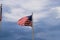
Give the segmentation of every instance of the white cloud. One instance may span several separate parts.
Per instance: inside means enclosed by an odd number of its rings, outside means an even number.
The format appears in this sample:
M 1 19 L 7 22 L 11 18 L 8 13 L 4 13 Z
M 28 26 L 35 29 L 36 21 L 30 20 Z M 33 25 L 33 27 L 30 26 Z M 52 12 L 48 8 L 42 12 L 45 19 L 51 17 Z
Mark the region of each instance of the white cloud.
M 2 1 L 3 5 L 9 6 L 7 7 L 11 8 L 11 13 L 4 13 L 3 16 L 4 16 L 6 21 L 14 22 L 19 21 L 17 20 L 24 16 L 31 15 L 32 14 L 31 11 L 28 10 L 30 10 L 35 11 L 33 10 L 39 10 L 43 9 L 43 7 L 47 5 L 48 1 L 46 0 L 16 0 L 18 1 L 14 0 L 4 0 Z M 43 18 L 47 16 L 47 14 L 42 13 L 44 12 L 40 13 L 36 13 L 34 12 L 34 17 L 33 15 L 34 21 L 35 22 L 36 22 L 41 18 Z M 15 6 L 16 6 L 19 5 L 19 8 L 15 8 Z
M 24 10 L 20 8 L 16 8 L 18 9 L 13 9 L 12 8 L 11 13 L 4 13 L 3 16 L 5 17 L 5 21 L 16 22 L 18 21 L 18 19 L 22 18 L 22 17 L 31 15 L 32 13 L 27 12 L 29 13 L 25 13 L 25 10 Z M 46 12 L 45 15 L 43 11 L 43 13 L 33 13 L 33 18 L 34 22 L 36 22 L 40 20 L 42 18 L 48 17 L 47 16 Z
M 60 7 L 57 7 L 56 9 L 58 14 L 56 18 L 60 18 Z
M 38 12 L 40 13 L 34 13 L 33 18 L 34 22 L 38 22 L 39 20 L 48 16 L 47 12 L 40 12 L 42 13 Z
M 5 6 L 6 5 L 10 7 L 13 7 L 18 5 L 28 10 L 39 10 L 43 9 L 43 7 L 47 5 L 49 1 L 47 0 L 2 0 L 2 2 Z
M 22 7 L 29 10 L 39 10 L 43 9 L 43 7 L 47 5 L 48 1 L 49 0 L 30 0 L 26 2 L 21 4 Z
M 0 5 L 2 2 L 2 0 L 0 0 Z
M 57 19 L 60 18 L 60 7 L 53 7 L 55 8 L 51 8 L 51 11 L 54 13 L 55 12 L 54 16 L 56 13 L 57 16 L 56 17 Z
M 5 17 L 5 21 L 15 22 L 19 21 L 17 20 L 24 16 L 27 16 L 26 12 L 25 14 L 24 12 L 26 11 L 20 8 L 15 9 L 17 8 L 15 8 L 11 10 L 11 13 L 4 13 L 3 16 Z M 28 14 L 28 15 L 29 15 L 30 14 Z
M 25 0 L 25 3 L 23 0 L 21 1 L 22 0 L 17 1 L 11 0 L 5 0 L 3 1 L 2 1 L 4 5 L 6 5 L 11 8 L 11 13 L 5 13 L 2 15 L 6 18 L 3 20 L 13 22 L 17 22 L 19 18 L 20 19 L 22 17 L 29 15 L 31 15 L 31 11 L 28 11 L 30 10 L 34 10 L 32 11 L 36 10 L 40 9 L 39 10 L 43 9 L 45 5 L 47 5 L 48 2 L 47 0 L 31 0 L 27 1 Z M 41 18 L 45 18 L 49 16 L 51 14 L 49 14 L 51 11 L 53 13 L 53 11 L 57 12 L 58 16 L 57 14 L 56 18 L 60 18 L 60 7 L 54 7 L 56 8 L 51 8 L 49 11 L 45 12 L 41 11 L 43 12 L 34 12 L 33 18 L 34 22 L 36 22 L 40 20 Z M 14 7 L 18 5 L 22 7 L 23 8 L 18 7 L 20 8 L 16 8 Z M 26 9 L 30 9 L 28 10 L 24 10 Z M 24 7 L 25 9 L 23 9 Z M 37 4 L 38 4 L 38 5 L 37 6 Z M 55 15 L 53 15 L 53 16 L 54 16 Z M 46 2 L 47 2 L 47 3 L 46 3 Z M 47 13 L 47 12 L 48 12 L 48 13 Z
M 32 14 L 31 11 L 37 10 L 35 11 L 42 10 L 44 8 L 44 6 L 46 6 L 48 4 L 49 1 L 48 0 L 26 0 L 24 1 L 24 0 L 17 0 L 16 2 L 15 0 L 4 0 L 4 1 L 2 1 L 4 5 L 5 5 L 11 8 L 11 13 L 5 13 L 3 15 L 5 18 L 7 18 L 7 19 L 5 19 L 6 21 L 8 20 L 9 21 L 15 22 L 18 21 L 18 19 L 19 19 L 24 16 L 31 15 Z M 51 8 L 49 11 L 46 12 L 34 12 L 33 18 L 35 23 L 36 22 L 39 21 L 39 19 L 47 17 L 50 15 L 49 13 L 53 13 L 54 11 L 57 12 L 58 15 L 56 16 L 56 18 L 60 18 L 60 11 L 59 11 L 60 10 L 60 7 Z M 15 6 L 19 5 L 19 8 L 15 8 Z M 29 11 L 30 9 L 31 11 Z M 20 6 L 22 6 L 20 7 Z M 23 7 L 21 8 L 21 7 Z

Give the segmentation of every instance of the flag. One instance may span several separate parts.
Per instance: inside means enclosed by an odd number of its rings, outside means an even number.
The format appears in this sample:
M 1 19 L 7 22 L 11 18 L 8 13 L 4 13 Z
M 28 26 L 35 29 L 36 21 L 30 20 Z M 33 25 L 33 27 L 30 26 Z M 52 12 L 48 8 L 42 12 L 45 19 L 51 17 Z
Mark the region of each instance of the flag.
M 26 16 L 21 18 L 21 19 L 18 20 L 18 25 L 25 26 L 32 26 L 32 15 L 28 16 Z
M 1 18 L 0 16 L 0 20 L 1 22 Z

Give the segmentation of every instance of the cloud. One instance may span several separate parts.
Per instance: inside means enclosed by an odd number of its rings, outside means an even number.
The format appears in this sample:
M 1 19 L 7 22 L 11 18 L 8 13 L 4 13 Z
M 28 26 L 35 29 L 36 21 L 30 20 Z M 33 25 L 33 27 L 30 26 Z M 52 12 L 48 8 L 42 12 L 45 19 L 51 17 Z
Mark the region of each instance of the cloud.
M 55 7 L 54 10 L 56 10 L 57 14 L 57 17 L 55 18 L 60 18 L 60 7 Z
M 26 2 L 21 4 L 22 7 L 26 9 L 34 11 L 35 10 L 39 10 L 43 9 L 43 7 L 47 5 L 48 1 L 49 0 L 30 0 Z
M 59 40 L 60 38 L 59 39 L 60 35 L 59 34 L 60 32 L 55 30 L 56 31 L 48 31 L 44 33 L 44 32 L 37 33 L 36 32 L 35 37 L 44 39 L 48 40 L 52 40 L 57 39 Z
M 23 0 L 22 1 L 20 0 L 16 1 L 12 0 L 7 0 L 9 1 L 6 0 L 1 2 L 4 4 L 2 5 L 8 6 L 6 7 L 10 8 L 10 13 L 6 11 L 3 15 L 4 16 L 4 20 L 7 21 L 13 22 L 17 22 L 18 20 L 19 19 L 25 16 L 31 15 L 32 13 L 31 12 L 33 11 L 33 18 L 34 22 L 36 22 L 40 21 L 40 19 L 46 18 L 50 17 L 49 18 L 53 17 L 54 18 L 59 18 L 60 16 L 59 9 L 60 7 L 53 7 L 55 8 L 51 7 L 53 8 L 48 8 L 46 7 L 48 10 L 46 11 L 42 11 L 47 9 L 45 9 L 44 10 L 45 6 L 49 6 L 50 5 L 49 2 L 48 0 L 28 0 L 30 1 L 26 0 L 25 1 Z M 52 3 L 52 5 L 53 5 L 53 4 Z M 17 7 L 17 8 L 16 9 L 16 7 Z M 51 19 L 50 18 L 50 20 L 51 20 Z M 48 5 L 48 4 L 49 4 L 49 5 Z
M 33 18 L 34 22 L 37 22 L 44 18 L 48 17 L 48 16 L 47 12 L 37 12 L 39 13 L 34 13 Z
M 24 16 L 27 16 L 27 13 L 23 13 L 26 11 L 24 9 L 18 8 L 17 9 L 15 8 L 13 9 L 11 9 L 11 13 L 7 13 L 6 11 L 3 15 L 4 16 L 6 21 L 15 22 L 16 22 L 21 18 Z M 29 13 L 28 15 L 30 15 Z
M 0 0 L 0 4 L 2 4 L 2 0 Z
M 30 11 L 30 13 L 25 11 L 24 9 L 19 8 L 17 9 L 15 8 L 11 10 L 11 13 L 5 13 L 2 15 L 6 18 L 4 19 L 5 21 L 16 22 L 21 18 L 25 16 L 28 16 L 32 14 Z M 34 11 L 33 16 L 33 18 L 34 22 L 38 22 L 41 18 L 43 18 L 47 17 L 47 13 L 41 12 L 43 13 L 35 13 Z
M 58 7 L 53 7 L 49 9 L 48 14 L 50 17 L 50 18 L 54 18 L 59 19 L 60 17 L 60 6 L 56 6 Z
M 3 5 L 8 5 L 6 6 L 14 7 L 15 5 L 15 7 L 19 5 L 19 6 L 28 10 L 40 10 L 45 6 L 48 4 L 48 0 L 16 0 L 18 1 L 12 0 L 2 0 Z
M 24 0 L 21 1 L 22 0 L 14 1 L 14 0 L 5 0 L 5 1 L 2 1 L 3 4 L 4 5 L 8 7 L 8 9 L 11 9 L 9 10 L 10 11 L 10 13 L 7 11 L 3 15 L 5 18 L 4 19 L 5 21 L 10 21 L 10 22 L 17 22 L 19 18 L 19 19 L 24 16 L 31 15 L 32 13 L 31 12 L 34 12 L 33 14 L 35 14 L 33 15 L 34 22 L 37 22 L 40 18 L 43 18 L 46 17 L 46 14 L 42 13 L 42 12 L 39 12 L 39 13 L 37 12 L 35 13 L 34 11 L 36 10 L 37 11 L 37 10 L 42 10 L 44 8 L 44 6 L 46 6 L 48 2 L 47 0 L 29 0 L 30 1 L 26 0 L 24 1 Z M 4 8 L 4 7 L 3 7 Z M 3 10 L 4 10 L 4 9 Z M 3 12 L 4 12 L 4 11 Z

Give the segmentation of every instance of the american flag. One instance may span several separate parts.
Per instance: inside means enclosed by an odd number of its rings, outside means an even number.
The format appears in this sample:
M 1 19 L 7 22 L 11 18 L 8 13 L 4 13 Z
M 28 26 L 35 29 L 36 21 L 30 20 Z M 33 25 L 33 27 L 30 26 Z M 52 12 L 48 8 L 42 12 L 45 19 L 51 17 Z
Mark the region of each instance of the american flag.
M 32 26 L 32 15 L 28 16 L 26 16 L 21 18 L 21 19 L 18 20 L 18 24 L 22 26 Z

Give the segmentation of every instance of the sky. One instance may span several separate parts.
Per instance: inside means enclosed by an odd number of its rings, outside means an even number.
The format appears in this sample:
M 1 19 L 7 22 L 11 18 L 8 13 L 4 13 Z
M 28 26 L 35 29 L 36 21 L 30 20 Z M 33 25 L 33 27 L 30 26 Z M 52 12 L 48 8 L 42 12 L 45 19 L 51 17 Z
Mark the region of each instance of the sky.
M 32 40 L 32 28 L 29 26 L 19 26 L 17 23 L 17 21 L 21 18 L 25 16 L 31 15 L 33 11 L 33 19 L 34 33 L 34 39 L 37 40 L 60 40 L 60 0 L 0 0 L 0 3 L 4 4 L 2 6 L 2 26 L 0 34 L 0 40 Z

